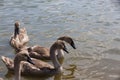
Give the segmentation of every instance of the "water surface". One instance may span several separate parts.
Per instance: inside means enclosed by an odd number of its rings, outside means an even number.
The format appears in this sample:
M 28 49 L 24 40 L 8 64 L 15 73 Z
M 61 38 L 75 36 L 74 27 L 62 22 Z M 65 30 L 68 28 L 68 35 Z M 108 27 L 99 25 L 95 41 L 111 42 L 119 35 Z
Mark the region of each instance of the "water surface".
M 65 60 L 63 65 L 64 69 L 63 74 L 61 75 L 57 75 L 52 77 L 34 78 L 22 77 L 22 80 L 76 80 L 120 80 L 120 22 L 120 0 L 0 0 L 0 38 L 1 36 L 0 43 L 0 53 L 1 57 L 3 55 L 12 58 L 15 56 L 14 51 L 9 45 L 9 41 L 10 37 L 12 34 L 14 26 L 15 21 L 20 21 L 21 23 L 21 27 L 24 27 L 23 26 L 27 29 L 29 37 L 30 37 L 30 41 L 28 45 L 31 46 L 37 44 L 42 45 L 40 46 L 50 47 L 55 40 L 59 37 L 65 35 L 71 36 L 74 40 L 77 47 L 76 51 L 75 49 L 74 51 L 68 44 L 68 48 L 70 52 L 70 54 L 65 54 Z M 0 77 L 4 78 L 6 80 L 13 80 L 14 75 L 10 74 L 7 73 L 7 69 L 3 62 L 1 60 L 0 63 Z

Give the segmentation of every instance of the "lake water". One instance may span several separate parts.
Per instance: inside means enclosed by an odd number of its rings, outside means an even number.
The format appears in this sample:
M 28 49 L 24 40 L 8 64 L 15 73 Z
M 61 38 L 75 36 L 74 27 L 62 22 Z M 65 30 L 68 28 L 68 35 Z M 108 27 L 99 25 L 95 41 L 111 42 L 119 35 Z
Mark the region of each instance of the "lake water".
M 22 80 L 120 80 L 120 0 L 0 0 L 0 52 L 0 56 L 4 55 L 5 56 L 12 58 L 15 56 L 14 51 L 9 44 L 9 40 L 14 28 L 14 24 L 16 20 L 21 22 L 21 27 L 24 26 L 27 30 L 28 34 L 30 38 L 29 46 L 33 45 L 38 44 L 45 47 L 50 47 L 55 40 L 59 37 L 64 35 L 71 36 L 74 40 L 77 47 L 77 49 L 73 50 L 69 45 L 67 46 L 70 53 L 71 54 L 65 54 L 65 58 L 63 66 L 64 68 L 63 74 L 61 75 L 50 77 L 34 78 L 22 77 Z M 14 77 L 15 76 L 11 74 L 7 74 L 7 69 L 3 62 L 1 60 L 0 62 L 0 77 L 5 79 L 6 80 L 13 80 Z

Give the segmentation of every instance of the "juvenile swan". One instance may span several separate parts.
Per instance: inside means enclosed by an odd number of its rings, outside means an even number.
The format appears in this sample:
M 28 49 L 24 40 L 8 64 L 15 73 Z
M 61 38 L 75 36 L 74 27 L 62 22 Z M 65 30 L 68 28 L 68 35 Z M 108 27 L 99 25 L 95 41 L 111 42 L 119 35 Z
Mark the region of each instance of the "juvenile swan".
M 17 54 L 16 55 L 14 61 L 14 70 L 15 76 L 15 80 L 21 80 L 21 71 L 23 67 L 23 64 L 25 64 L 21 61 L 27 61 L 32 64 L 33 64 L 33 63 L 29 55 L 28 51 L 22 51 Z
M 22 80 L 20 79 L 21 77 L 21 71 L 24 70 L 25 61 L 28 61 L 26 63 L 28 64 L 32 63 L 30 64 L 34 64 L 31 59 L 29 55 L 28 51 L 22 51 L 17 54 L 16 55 L 14 61 L 13 60 L 3 56 L 1 56 L 1 58 L 6 65 L 9 71 L 13 71 L 15 74 L 15 79 L 13 80 Z M 28 63 L 28 62 L 29 62 L 30 63 Z
M 48 48 L 39 46 L 38 45 L 34 45 L 36 46 L 30 47 L 28 49 L 29 53 L 30 51 L 30 56 L 37 59 L 50 59 L 50 50 Z M 56 40 L 62 40 L 66 42 L 71 45 L 75 50 L 76 48 L 74 42 L 72 38 L 68 36 L 62 36 L 64 37 L 60 37 Z M 56 56 L 59 52 L 58 58 L 63 58 L 64 57 L 64 53 L 61 49 L 57 49 Z
M 10 41 L 10 45 L 14 48 L 16 49 L 14 50 L 19 50 L 21 48 L 29 41 L 29 36 L 28 38 L 27 32 L 25 28 L 21 28 L 20 30 L 19 25 L 21 24 L 17 21 L 16 23 L 15 21 L 14 27 L 15 25 L 14 32 L 14 33 L 11 37 Z
M 57 49 L 61 49 L 68 53 L 68 52 L 63 41 L 59 40 L 58 40 L 51 46 L 50 51 L 50 55 L 53 65 L 53 66 L 41 60 L 35 59 L 33 57 L 32 61 L 34 64 L 35 65 L 30 64 L 27 62 L 23 62 L 22 74 L 25 75 L 31 76 L 29 75 L 36 76 L 45 76 L 43 75 L 48 76 L 50 76 L 61 72 L 62 71 L 62 67 L 57 58 L 55 53 Z M 8 70 L 13 71 L 14 70 L 14 66 L 13 63 L 14 63 L 11 59 L 4 57 L 2 57 L 2 60 L 5 64 L 8 69 Z

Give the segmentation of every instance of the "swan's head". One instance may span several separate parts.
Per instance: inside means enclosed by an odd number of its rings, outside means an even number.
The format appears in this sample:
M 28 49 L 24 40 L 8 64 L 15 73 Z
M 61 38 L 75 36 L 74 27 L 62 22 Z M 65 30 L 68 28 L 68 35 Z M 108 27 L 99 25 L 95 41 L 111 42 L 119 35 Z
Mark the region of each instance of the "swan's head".
M 62 36 L 64 37 L 59 37 L 58 40 L 62 40 L 68 43 L 75 49 L 76 49 L 74 42 L 72 38 L 68 36 Z
M 16 26 L 14 27 L 19 27 L 20 26 L 20 22 L 18 21 L 16 21 L 14 25 Z
M 22 50 L 24 51 L 19 51 L 21 52 L 17 53 L 14 61 L 18 62 L 25 61 L 30 62 L 28 63 L 34 64 L 32 61 L 31 56 L 30 58 L 29 54 L 27 50 Z
M 64 42 L 62 40 L 58 40 L 51 46 L 55 48 L 53 49 L 61 49 L 67 53 L 69 53 L 67 50 L 67 49 Z

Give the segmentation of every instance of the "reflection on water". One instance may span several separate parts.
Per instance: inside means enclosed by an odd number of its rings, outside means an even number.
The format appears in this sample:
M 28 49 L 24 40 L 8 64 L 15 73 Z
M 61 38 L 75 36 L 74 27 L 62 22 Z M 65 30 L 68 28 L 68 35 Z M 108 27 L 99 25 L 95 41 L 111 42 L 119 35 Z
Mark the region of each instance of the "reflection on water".
M 56 74 L 54 77 L 54 80 L 61 80 L 62 78 L 62 73 L 58 73 L 60 74 Z
M 62 79 L 74 79 L 75 77 L 75 75 L 74 74 L 76 69 L 77 69 L 76 65 L 70 65 L 70 68 L 69 68 L 65 70 L 70 72 L 62 77 L 64 78 Z
M 71 36 L 72 36 L 74 40 L 77 47 L 76 51 L 72 49 L 68 46 L 68 51 L 69 49 L 70 54 L 65 54 L 65 58 L 63 62 L 63 65 L 64 69 L 62 74 L 57 75 L 50 77 L 38 78 L 34 78 L 34 80 L 67 80 L 65 79 L 72 80 L 119 80 L 120 78 L 120 24 L 120 14 L 119 16 L 120 10 L 120 0 L 66 0 L 29 0 L 31 1 L 25 0 L 0 0 L 0 51 L 0 55 L 2 55 L 7 56 L 11 58 L 14 58 L 14 50 L 10 47 L 8 41 L 9 43 L 10 36 L 12 35 L 14 22 L 18 19 L 21 23 L 21 28 L 23 25 L 27 29 L 29 37 L 30 37 L 30 41 L 28 45 L 32 46 L 33 45 L 38 44 L 45 47 L 50 47 L 51 44 L 60 36 L 66 35 Z M 0 67 L 0 77 L 4 78 L 6 80 L 13 80 L 14 75 L 10 73 L 7 74 L 7 69 L 3 63 L 4 62 L 0 61 L 1 66 Z M 33 80 L 33 78 L 26 77 L 22 77 L 22 80 Z

